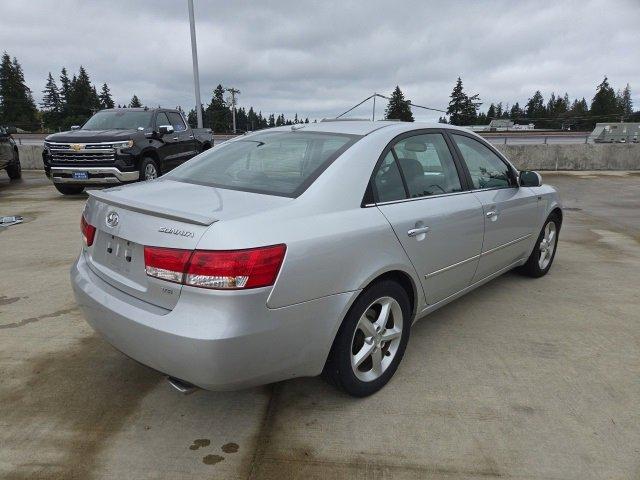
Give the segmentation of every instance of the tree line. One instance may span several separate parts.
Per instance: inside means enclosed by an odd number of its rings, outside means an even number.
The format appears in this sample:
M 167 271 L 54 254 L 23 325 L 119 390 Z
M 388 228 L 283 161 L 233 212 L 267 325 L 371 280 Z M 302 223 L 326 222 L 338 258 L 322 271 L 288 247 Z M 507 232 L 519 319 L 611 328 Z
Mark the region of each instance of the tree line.
M 482 103 L 478 94 L 466 94 L 462 81 L 459 76 L 450 95 L 450 101 L 446 112 L 448 116 L 440 116 L 439 122 L 461 126 L 486 125 L 492 120 L 499 119 L 511 120 L 516 124 L 525 124 L 534 123 L 536 128 L 549 129 L 593 130 L 596 122 L 640 121 L 640 112 L 634 112 L 630 84 L 626 85 L 623 90 L 614 91 L 606 76 L 598 86 L 589 106 L 585 98 L 570 100 L 568 93 L 561 95 L 551 94 L 546 103 L 541 92 L 537 90 L 522 107 L 518 102 L 511 105 L 501 103 L 491 103 L 486 112 L 479 111 Z M 384 118 L 405 121 L 414 121 L 410 100 L 405 99 L 403 92 L 397 86 L 391 95 Z
M 486 112 L 480 112 L 479 108 L 482 104 L 478 94 L 469 95 L 464 92 L 462 80 L 458 78 L 451 94 L 447 112 L 449 119 L 441 117 L 440 122 L 458 125 L 485 125 L 496 119 L 512 120 L 516 125 L 532 123 L 539 129 L 592 130 L 597 122 L 640 121 L 640 112 L 634 112 L 629 83 L 621 90 L 615 91 L 605 76 L 601 83 L 596 86 L 595 93 L 589 105 L 584 97 L 571 100 L 568 93 L 561 95 L 552 92 L 546 102 L 540 90 L 536 91 L 522 107 L 517 101 L 511 105 L 501 102 L 490 104 Z
M 226 90 L 220 83 L 213 91 L 211 100 L 207 105 L 203 105 L 202 115 L 203 117 L 203 126 L 211 129 L 217 133 L 227 133 L 233 131 L 232 104 L 231 99 L 225 99 L 224 95 Z M 252 131 L 276 126 L 291 125 L 302 123 L 309 123 L 308 117 L 303 120 L 297 113 L 291 118 L 286 118 L 284 114 L 270 114 L 264 117 L 261 111 L 256 112 L 252 106 L 248 110 L 243 107 L 236 108 L 236 109 L 236 131 L 241 132 Z M 197 114 L 195 109 L 191 109 L 187 116 L 190 127 L 195 128 L 197 124 Z

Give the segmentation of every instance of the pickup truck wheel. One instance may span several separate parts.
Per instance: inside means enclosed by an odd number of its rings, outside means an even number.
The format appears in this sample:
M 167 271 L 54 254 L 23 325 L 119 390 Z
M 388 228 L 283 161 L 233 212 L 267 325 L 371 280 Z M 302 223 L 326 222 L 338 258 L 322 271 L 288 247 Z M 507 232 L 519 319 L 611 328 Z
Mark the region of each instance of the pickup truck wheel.
M 6 167 L 7 174 L 11 180 L 16 180 L 21 178 L 21 165 L 19 159 L 18 152 L 14 150 L 12 162 Z
M 85 187 L 82 185 L 74 185 L 56 184 L 54 183 L 55 188 L 64 195 L 77 195 L 83 192 Z
M 158 166 L 152 158 L 146 157 L 142 161 L 140 167 L 140 180 L 144 181 L 151 180 L 158 178 L 159 174 Z

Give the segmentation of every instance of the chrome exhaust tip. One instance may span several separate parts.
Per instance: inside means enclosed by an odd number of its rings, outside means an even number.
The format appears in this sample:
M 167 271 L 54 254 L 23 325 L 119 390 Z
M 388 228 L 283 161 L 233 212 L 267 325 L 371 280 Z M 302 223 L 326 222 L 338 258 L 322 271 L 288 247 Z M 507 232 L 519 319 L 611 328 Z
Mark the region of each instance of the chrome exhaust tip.
M 187 395 L 191 394 L 199 388 L 189 383 L 173 377 L 167 377 L 167 380 L 170 385 L 182 394 Z

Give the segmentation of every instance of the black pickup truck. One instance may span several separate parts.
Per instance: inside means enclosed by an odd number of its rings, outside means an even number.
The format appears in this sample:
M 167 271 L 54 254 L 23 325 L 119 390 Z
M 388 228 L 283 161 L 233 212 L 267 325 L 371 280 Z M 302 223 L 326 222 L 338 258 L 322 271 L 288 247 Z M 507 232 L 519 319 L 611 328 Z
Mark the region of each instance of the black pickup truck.
M 81 127 L 74 127 L 69 131 L 49 135 L 44 142 L 43 159 L 45 172 L 59 192 L 66 195 L 80 194 L 88 185 L 109 185 L 154 179 L 214 145 L 211 129 L 191 129 L 180 111 L 170 109 L 124 108 L 101 110 L 94 115 Z
M 0 126 L 0 170 L 5 169 L 10 179 L 15 180 L 21 178 L 21 168 L 17 146 L 11 135 L 12 133 L 16 133 L 15 127 L 4 127 Z

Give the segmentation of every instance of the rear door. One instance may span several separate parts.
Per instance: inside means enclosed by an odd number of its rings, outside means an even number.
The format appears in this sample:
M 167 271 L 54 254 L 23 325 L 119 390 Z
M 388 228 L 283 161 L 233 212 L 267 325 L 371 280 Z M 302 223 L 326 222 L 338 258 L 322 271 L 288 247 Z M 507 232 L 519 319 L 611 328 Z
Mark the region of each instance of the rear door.
M 480 280 L 502 269 L 510 266 L 527 255 L 533 230 L 538 221 L 538 199 L 529 188 L 518 186 L 515 171 L 488 145 L 472 136 L 461 133 L 450 134 L 462 159 L 475 195 L 483 205 L 485 231 L 481 257 L 474 281 Z
M 187 127 L 186 123 L 182 115 L 178 112 L 171 111 L 166 113 L 176 134 L 178 139 L 178 155 L 176 158 L 175 166 L 176 166 L 188 160 L 197 154 L 196 143 L 195 137 L 191 129 Z
M 481 202 L 471 193 L 465 190 L 466 185 L 461 174 L 462 170 L 453 157 L 444 135 L 438 130 L 424 130 L 401 135 L 386 148 L 372 179 L 372 186 L 377 206 L 386 217 L 420 277 L 428 304 L 434 304 L 458 292 L 470 284 L 477 266 L 483 238 L 483 214 Z

